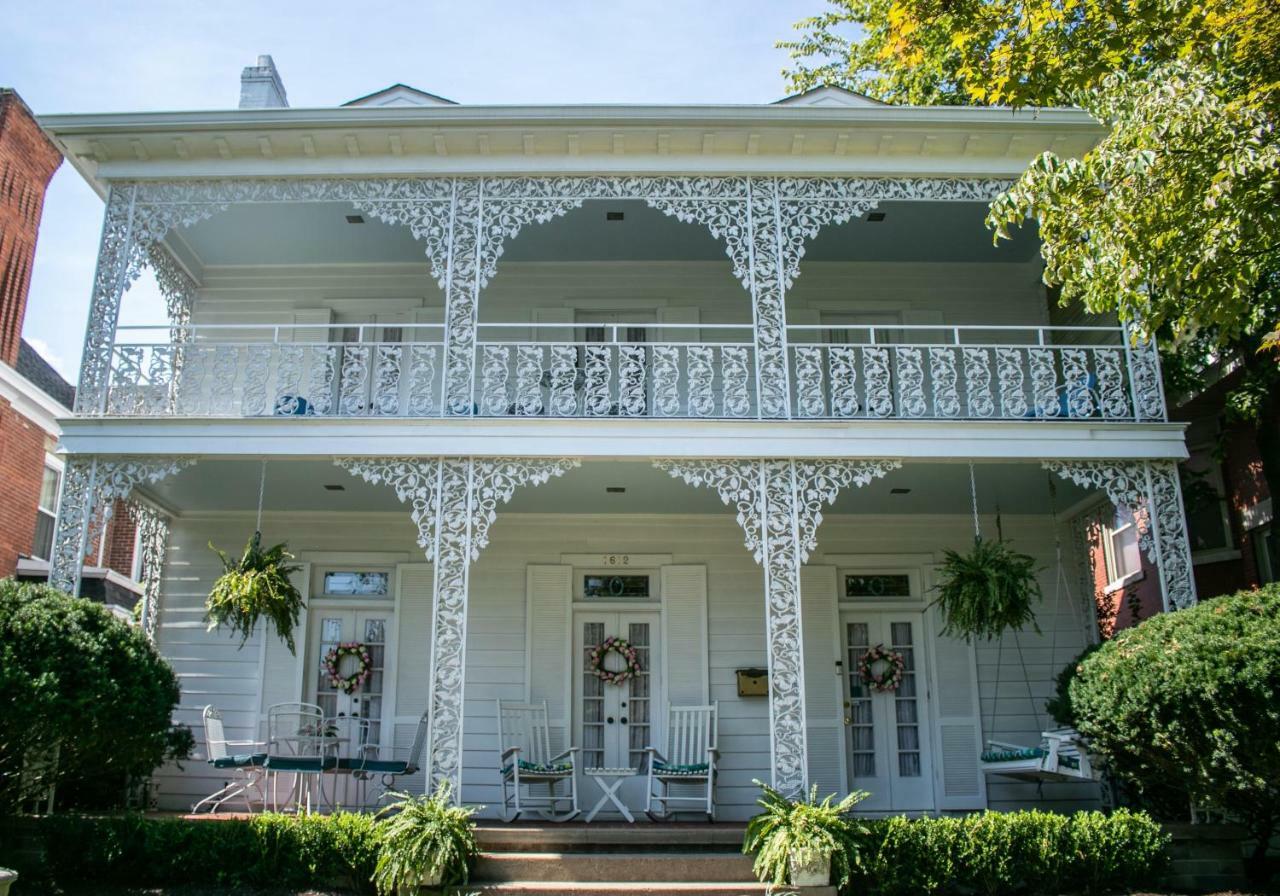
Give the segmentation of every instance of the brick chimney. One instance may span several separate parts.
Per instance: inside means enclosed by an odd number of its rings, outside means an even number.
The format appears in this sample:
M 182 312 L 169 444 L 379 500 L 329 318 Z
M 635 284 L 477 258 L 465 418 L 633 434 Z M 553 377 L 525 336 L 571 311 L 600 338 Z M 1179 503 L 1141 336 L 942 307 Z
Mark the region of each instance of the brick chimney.
M 242 70 L 239 109 L 287 108 L 289 104 L 284 86 L 278 72 L 270 55 L 259 55 L 256 65 L 246 67 Z
M 40 128 L 29 109 L 14 90 L 0 87 L 0 361 L 12 367 L 17 364 L 24 318 L 38 231 L 46 189 L 52 176 L 62 161 L 61 153 Z

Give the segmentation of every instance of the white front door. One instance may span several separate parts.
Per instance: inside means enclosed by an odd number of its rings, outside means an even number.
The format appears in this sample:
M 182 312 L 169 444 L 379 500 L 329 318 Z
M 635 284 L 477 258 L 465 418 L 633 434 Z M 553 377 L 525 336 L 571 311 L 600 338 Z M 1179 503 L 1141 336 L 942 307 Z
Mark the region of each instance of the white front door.
M 869 611 L 841 614 L 841 639 L 845 673 L 845 714 L 847 758 L 851 788 L 871 793 L 858 809 L 870 811 L 920 811 L 933 809 L 933 789 L 929 740 L 928 706 L 921 616 L 919 612 Z M 881 644 L 903 656 L 906 671 L 900 686 L 892 692 L 875 692 L 863 682 L 859 670 L 861 657 L 871 647 Z
M 367 720 L 367 734 L 359 730 L 359 736 L 372 744 L 381 744 L 385 709 L 383 697 L 386 681 L 387 641 L 391 626 L 391 610 L 362 610 L 323 606 L 317 601 L 312 603 L 309 622 L 307 686 L 304 699 L 319 705 L 328 718 Z M 344 642 L 357 642 L 365 645 L 371 660 L 371 673 L 365 684 L 350 695 L 333 686 L 324 670 L 324 658 L 331 649 Z M 342 724 L 341 737 L 355 737 L 359 728 L 355 725 Z M 347 675 L 354 670 L 354 661 L 347 658 L 338 673 Z
M 658 642 L 659 614 L 652 612 L 583 612 L 575 615 L 575 701 L 576 743 L 581 746 L 581 767 L 586 768 L 633 768 L 642 771 L 646 768 L 646 746 L 658 747 L 659 687 L 656 671 L 661 667 Z M 620 684 L 606 683 L 594 673 L 587 657 L 591 650 L 610 636 L 624 638 L 635 648 L 641 671 Z M 626 782 L 620 790 L 622 801 L 633 810 L 645 809 L 644 778 L 639 777 Z M 582 802 L 588 810 L 600 795 L 588 780 L 583 780 Z M 612 652 L 604 657 L 603 664 L 609 670 L 622 669 L 622 658 Z

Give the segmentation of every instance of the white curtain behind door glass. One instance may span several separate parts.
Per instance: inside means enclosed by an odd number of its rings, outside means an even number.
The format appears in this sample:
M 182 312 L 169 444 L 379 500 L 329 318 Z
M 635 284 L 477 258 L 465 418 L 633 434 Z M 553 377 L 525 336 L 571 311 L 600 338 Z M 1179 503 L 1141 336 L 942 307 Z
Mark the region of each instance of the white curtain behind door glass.
M 912 627 L 911 622 L 892 622 L 890 626 L 891 648 L 903 656 L 905 669 L 902 682 L 895 694 L 895 715 L 897 727 L 897 742 L 899 773 L 900 777 L 920 777 L 921 771 L 918 701 L 918 691 Z

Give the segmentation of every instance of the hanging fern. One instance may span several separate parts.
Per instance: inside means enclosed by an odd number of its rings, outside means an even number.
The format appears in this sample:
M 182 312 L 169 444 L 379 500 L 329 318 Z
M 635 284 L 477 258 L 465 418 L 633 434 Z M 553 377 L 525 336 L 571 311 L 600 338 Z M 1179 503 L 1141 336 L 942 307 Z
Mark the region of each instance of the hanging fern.
M 1034 618 L 1034 607 L 1043 597 L 1036 575 L 1039 571 L 1033 558 L 1015 551 L 1003 540 L 990 541 L 977 537 L 972 550 L 965 555 L 948 549 L 940 573 L 939 595 L 936 601 L 942 611 L 945 622 L 943 634 L 970 638 L 981 637 L 989 640 L 998 637 L 1006 630 L 1019 630 L 1029 623 L 1038 631 Z
M 246 546 L 243 556 L 237 560 L 209 544 L 221 559 L 226 571 L 214 583 L 206 602 L 206 616 L 210 630 L 226 626 L 241 636 L 241 647 L 247 641 L 260 618 L 266 618 L 274 627 L 279 638 L 284 641 L 291 653 L 295 652 L 293 630 L 297 626 L 304 603 L 303 598 L 289 577 L 301 567 L 287 563 L 293 559 L 284 542 L 264 550 L 261 545 L 261 533 L 256 531 Z

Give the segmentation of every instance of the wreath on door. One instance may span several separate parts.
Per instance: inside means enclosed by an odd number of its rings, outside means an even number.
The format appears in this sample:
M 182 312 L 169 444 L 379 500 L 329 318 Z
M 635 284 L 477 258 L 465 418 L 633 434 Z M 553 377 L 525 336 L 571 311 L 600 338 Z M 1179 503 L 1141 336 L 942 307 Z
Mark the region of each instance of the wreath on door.
M 631 677 L 642 672 L 637 651 L 626 639 L 611 636 L 591 649 L 589 658 L 590 672 L 607 684 L 621 685 Z M 625 664 L 622 670 L 612 670 L 605 667 L 605 661 L 610 653 L 615 653 L 623 658 Z
M 324 670 L 331 686 L 340 690 L 347 694 L 353 694 L 371 677 L 372 663 L 370 655 L 365 645 L 357 642 L 343 642 L 331 648 L 326 654 L 323 661 Z M 355 659 L 355 669 L 350 673 L 345 675 L 341 674 L 343 660 L 348 657 Z
M 858 670 L 860 678 L 865 685 L 875 692 L 886 693 L 895 691 L 901 686 L 905 672 L 905 660 L 902 654 L 886 647 L 881 643 L 864 652 L 858 662 Z

